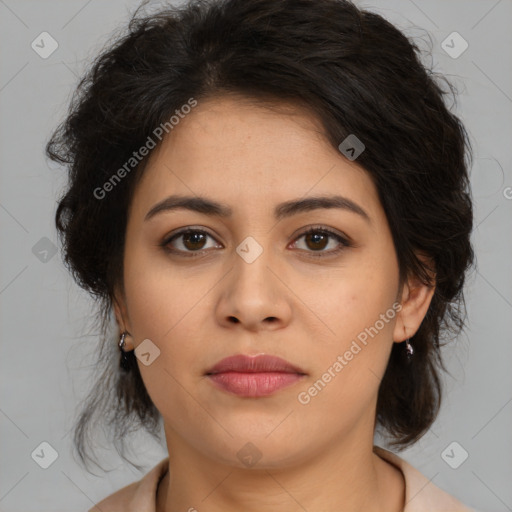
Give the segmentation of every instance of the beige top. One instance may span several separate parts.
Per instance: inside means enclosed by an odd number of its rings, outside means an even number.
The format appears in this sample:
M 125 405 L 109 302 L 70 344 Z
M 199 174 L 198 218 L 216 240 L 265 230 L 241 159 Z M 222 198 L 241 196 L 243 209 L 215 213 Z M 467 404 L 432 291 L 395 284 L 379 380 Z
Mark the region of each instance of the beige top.
M 405 480 L 405 507 L 403 512 L 476 512 L 475 510 L 467 507 L 450 495 L 436 486 L 421 473 L 403 459 L 388 450 L 375 446 L 374 451 L 375 453 L 401 470 Z M 121 489 L 98 503 L 96 507 L 91 508 L 88 512 L 156 512 L 156 494 L 159 481 L 167 471 L 169 459 L 165 458 L 140 480 Z

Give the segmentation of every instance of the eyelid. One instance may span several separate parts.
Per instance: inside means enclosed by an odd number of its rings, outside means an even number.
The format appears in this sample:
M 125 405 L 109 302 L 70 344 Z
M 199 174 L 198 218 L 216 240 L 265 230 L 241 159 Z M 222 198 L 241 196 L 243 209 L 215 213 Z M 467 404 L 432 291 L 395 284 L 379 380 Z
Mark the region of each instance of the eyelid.
M 301 231 L 298 235 L 294 237 L 294 244 L 303 237 L 308 234 L 318 232 L 327 234 L 331 238 L 336 239 L 340 245 L 340 247 L 326 251 L 321 250 L 319 251 L 313 251 L 301 250 L 299 251 L 307 253 L 307 257 L 320 258 L 325 258 L 334 257 L 348 248 L 355 247 L 355 243 L 346 235 L 326 226 L 320 225 L 312 225 Z
M 333 228 L 324 225 L 318 224 L 312 224 L 314 225 L 307 226 L 298 230 L 298 233 L 293 235 L 294 239 L 296 239 L 312 232 L 324 232 L 334 237 L 338 237 L 348 244 L 352 243 L 351 238 L 346 235 L 342 232 Z
M 293 240 L 292 244 L 296 244 L 302 237 L 312 232 L 322 232 L 327 234 L 328 236 L 337 240 L 341 246 L 340 248 L 327 251 L 309 251 L 300 249 L 299 252 L 305 252 L 314 257 L 326 257 L 335 255 L 347 248 L 356 246 L 356 244 L 345 234 L 326 226 L 320 225 L 312 225 L 301 229 L 298 233 L 293 235 Z M 219 243 L 214 235 L 209 232 L 206 228 L 193 226 L 187 226 L 176 231 L 164 237 L 163 241 L 158 244 L 168 252 L 173 254 L 184 255 L 187 257 L 198 255 L 198 256 L 210 251 L 210 249 L 202 249 L 195 251 L 186 251 L 174 249 L 167 249 L 167 246 L 175 239 L 189 232 L 200 233 L 207 235 Z
M 174 249 L 167 249 L 167 246 L 175 239 L 181 236 L 190 232 L 204 234 L 215 240 L 218 243 L 215 236 L 209 232 L 206 228 L 193 226 L 187 226 L 171 233 L 163 238 L 162 242 L 157 245 L 161 246 L 165 250 L 170 253 L 175 254 L 185 254 L 192 255 L 197 254 L 199 255 L 210 250 L 211 249 L 202 249 L 195 251 L 185 251 Z

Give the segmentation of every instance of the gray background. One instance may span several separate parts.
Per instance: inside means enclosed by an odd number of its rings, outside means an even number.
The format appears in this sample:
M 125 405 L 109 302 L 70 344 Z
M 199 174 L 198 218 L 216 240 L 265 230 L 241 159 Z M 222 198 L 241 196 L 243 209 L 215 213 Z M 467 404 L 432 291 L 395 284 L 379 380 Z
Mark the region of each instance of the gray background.
M 94 476 L 87 473 L 73 460 L 69 433 L 78 403 L 88 387 L 96 340 L 90 330 L 91 302 L 70 278 L 60 260 L 60 252 L 43 252 L 58 244 L 53 223 L 56 200 L 64 184 L 65 172 L 44 160 L 43 147 L 50 133 L 63 116 L 78 77 L 115 29 L 125 23 L 138 1 L 60 0 L 46 1 L 0 0 L 0 86 L 1 174 L 0 197 L 1 249 L 0 280 L 1 347 L 0 368 L 0 510 L 5 512 L 58 511 L 85 511 L 100 499 L 142 476 L 106 448 L 104 459 L 111 472 Z M 466 124 L 475 148 L 475 165 L 471 171 L 477 224 L 473 237 L 479 269 L 470 276 L 466 289 L 469 323 L 467 332 L 445 352 L 451 374 L 445 380 L 447 393 L 441 415 L 429 433 L 416 446 L 400 454 L 435 483 L 468 504 L 488 512 L 512 510 L 512 379 L 511 364 L 512 290 L 512 188 L 512 134 L 511 1 L 384 0 L 357 4 L 382 14 L 410 36 L 425 38 L 425 29 L 433 37 L 435 70 L 447 74 L 461 91 L 456 110 Z M 163 449 L 142 435 L 133 441 L 133 452 L 146 471 L 167 454 Z M 440 44 L 452 31 L 458 31 L 470 46 L 459 58 L 449 57 Z M 42 31 L 48 31 L 60 46 L 51 56 L 43 60 L 30 46 Z M 30 455 L 44 440 L 58 451 L 58 459 L 47 469 L 40 468 Z M 470 455 L 458 469 L 452 469 L 440 456 L 454 440 Z M 461 448 L 456 447 L 452 460 L 461 456 Z

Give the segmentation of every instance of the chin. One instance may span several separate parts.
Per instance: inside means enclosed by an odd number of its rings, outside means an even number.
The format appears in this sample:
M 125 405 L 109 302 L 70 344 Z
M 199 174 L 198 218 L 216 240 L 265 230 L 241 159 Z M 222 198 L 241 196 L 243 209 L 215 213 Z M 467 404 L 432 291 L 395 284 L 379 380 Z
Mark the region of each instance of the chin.
M 316 449 L 311 443 L 311 439 L 302 438 L 285 429 L 278 431 L 281 427 L 275 428 L 279 423 L 274 422 L 274 426 L 270 429 L 266 428 L 256 429 L 253 424 L 250 433 L 241 432 L 239 427 L 236 432 L 224 423 L 224 427 L 234 436 L 223 435 L 221 439 L 210 439 L 206 441 L 208 445 L 203 447 L 207 450 L 206 456 L 223 464 L 243 469 L 266 470 L 284 469 L 298 465 L 314 455 Z

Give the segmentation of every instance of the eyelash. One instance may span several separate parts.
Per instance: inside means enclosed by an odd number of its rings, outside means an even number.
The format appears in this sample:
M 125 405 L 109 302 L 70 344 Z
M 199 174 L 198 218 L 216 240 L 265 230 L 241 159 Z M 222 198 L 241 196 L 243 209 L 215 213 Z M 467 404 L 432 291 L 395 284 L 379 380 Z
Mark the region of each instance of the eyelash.
M 303 232 L 295 239 L 296 241 L 309 234 L 316 233 L 320 233 L 331 237 L 338 241 L 341 245 L 339 248 L 328 251 L 305 251 L 312 253 L 309 255 L 313 258 L 335 256 L 345 249 L 354 246 L 352 242 L 333 231 L 324 227 L 314 227 L 309 228 Z M 183 235 L 191 233 L 199 233 L 214 238 L 210 233 L 200 229 L 186 228 L 166 238 L 159 244 L 166 252 L 186 257 L 197 257 L 209 250 L 187 251 L 172 249 L 166 247 L 174 240 Z

